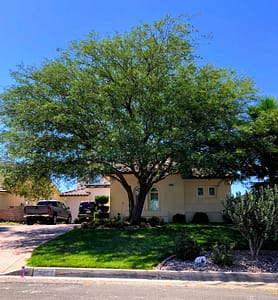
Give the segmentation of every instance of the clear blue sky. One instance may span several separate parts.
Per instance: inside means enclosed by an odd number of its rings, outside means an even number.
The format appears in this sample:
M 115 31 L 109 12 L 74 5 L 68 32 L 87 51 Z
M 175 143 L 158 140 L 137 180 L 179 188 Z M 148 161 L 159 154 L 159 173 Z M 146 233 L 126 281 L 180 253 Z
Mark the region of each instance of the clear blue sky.
M 278 0 L 272 0 L 78 0 L 2 0 L 0 8 L 0 91 L 12 83 L 9 73 L 19 64 L 32 65 L 39 65 L 46 58 L 52 58 L 57 55 L 56 48 L 66 48 L 71 41 L 86 38 L 90 31 L 96 31 L 103 35 L 119 31 L 127 31 L 134 25 L 144 22 L 149 23 L 159 19 L 167 14 L 174 16 L 185 14 L 193 16 L 192 23 L 203 35 L 212 34 L 210 44 L 204 42 L 198 51 L 204 61 L 212 63 L 219 67 L 230 67 L 254 79 L 260 95 L 264 95 L 278 97 Z M 233 191 L 242 190 L 242 186 L 234 185 Z

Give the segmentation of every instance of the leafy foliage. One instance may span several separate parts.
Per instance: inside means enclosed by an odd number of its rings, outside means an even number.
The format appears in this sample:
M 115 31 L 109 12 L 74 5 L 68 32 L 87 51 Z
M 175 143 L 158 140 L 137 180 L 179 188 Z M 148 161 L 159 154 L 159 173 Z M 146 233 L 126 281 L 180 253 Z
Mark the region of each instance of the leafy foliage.
M 3 180 L 3 186 L 10 192 L 15 194 L 20 195 L 31 201 L 36 201 L 43 198 L 47 199 L 54 195 L 57 189 L 50 179 L 46 177 L 40 177 L 35 175 L 31 176 L 26 174 L 26 170 L 21 170 L 20 166 L 16 165 L 12 169 L 10 165 L 5 167 L 5 172 L 2 172 Z
M 97 205 L 103 205 L 107 204 L 109 200 L 109 196 L 103 195 L 96 195 L 95 197 L 95 201 Z
M 186 223 L 186 215 L 184 214 L 175 214 L 173 217 L 173 223 Z
M 134 223 L 139 223 L 146 196 L 153 185 L 170 175 L 179 172 L 190 175 L 193 166 L 208 169 L 210 174 L 225 174 L 233 170 L 233 156 L 226 149 L 230 149 L 236 133 L 235 126 L 243 106 L 253 95 L 254 89 L 252 80 L 240 76 L 231 70 L 218 69 L 210 65 L 199 66 L 194 51 L 196 37 L 192 26 L 185 20 L 166 17 L 150 25 L 145 24 L 133 28 L 130 32 L 101 39 L 92 33 L 89 38 L 74 43 L 56 59 L 46 61 L 38 67 L 21 67 L 12 74 L 16 82 L 1 96 L 1 111 L 2 121 L 5 125 L 2 137 L 5 141 L 7 160 L 19 164 L 31 174 L 41 177 L 61 176 L 76 177 L 91 177 L 97 174 L 109 175 L 122 184 L 128 195 L 130 220 Z M 139 194 L 136 202 L 130 184 L 125 176 L 127 172 L 132 174 L 138 179 Z
M 232 195 L 226 198 L 224 205 L 225 208 L 224 213 L 232 220 L 244 237 L 249 242 L 249 246 L 252 257 L 256 258 L 258 255 L 264 241 L 271 237 L 271 238 L 278 237 L 278 189 L 276 185 L 274 188 L 269 187 L 265 188 L 261 187 L 258 191 L 254 191 L 251 193 L 247 193 L 243 195 L 238 194 L 236 197 Z
M 249 117 L 248 122 L 246 122 L 239 127 L 241 136 L 241 151 L 242 157 L 240 161 L 241 168 L 240 168 L 242 175 L 246 177 L 255 176 L 271 185 L 278 184 L 278 107 L 277 100 L 271 96 L 266 98 L 262 98 L 256 106 L 251 106 L 248 111 L 248 115 Z
M 207 224 L 209 223 L 209 219 L 207 214 L 204 212 L 196 212 L 193 216 L 192 223 L 195 224 Z
M 216 242 L 212 245 L 212 249 L 211 256 L 212 262 L 218 265 L 232 265 L 234 260 L 234 252 L 233 252 L 235 245 L 236 244 L 232 242 L 227 240 L 223 240 L 221 241 Z
M 178 258 L 180 258 L 184 260 L 194 260 L 200 253 L 200 249 L 196 241 L 187 235 L 186 233 L 182 232 L 176 239 L 175 243 L 175 247 L 176 251 L 175 252 Z

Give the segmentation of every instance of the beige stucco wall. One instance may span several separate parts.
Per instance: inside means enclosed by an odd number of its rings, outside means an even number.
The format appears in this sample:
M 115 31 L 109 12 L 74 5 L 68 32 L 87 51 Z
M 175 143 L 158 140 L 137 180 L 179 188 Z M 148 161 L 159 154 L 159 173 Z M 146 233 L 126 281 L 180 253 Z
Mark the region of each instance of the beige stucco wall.
M 206 212 L 208 215 L 211 222 L 222 222 L 221 212 L 223 209 L 221 202 L 227 193 L 230 193 L 230 183 L 220 179 L 191 179 L 185 180 L 179 175 L 173 175 L 169 177 L 153 186 L 158 189 L 159 197 L 159 209 L 155 211 L 150 211 L 148 208 L 148 199 L 147 199 L 142 213 L 142 217 L 148 217 L 157 216 L 164 219 L 167 222 L 171 222 L 173 215 L 178 213 L 186 215 L 187 221 L 191 221 L 192 217 L 195 212 Z M 126 192 L 119 182 L 111 179 L 110 208 L 111 216 L 116 216 L 119 212 L 122 218 L 128 216 L 128 200 Z M 136 178 L 131 175 L 126 175 L 126 179 L 131 186 L 133 191 L 138 185 Z M 216 197 L 208 196 L 208 187 L 215 187 L 216 193 Z M 203 197 L 198 197 L 197 192 L 197 187 L 203 187 L 205 192 Z
M 80 202 L 85 201 L 94 201 L 96 195 L 103 195 L 110 196 L 110 188 L 108 187 L 89 187 L 84 190 L 85 191 L 90 193 L 90 195 L 86 196 L 65 196 L 61 197 L 64 202 L 69 206 L 72 214 L 72 218 L 73 222 L 78 216 L 78 214 L 79 206 Z
M 24 197 L 18 196 L 14 194 L 11 194 L 7 192 L 0 192 L 0 209 L 4 209 L 8 208 L 12 206 L 21 206 L 25 205 L 25 201 Z
M 230 194 L 231 190 L 229 181 L 221 179 L 191 179 L 189 180 L 184 180 L 185 202 L 185 213 L 188 221 L 192 221 L 191 220 L 195 212 L 206 212 L 211 222 L 222 222 L 222 215 L 223 207 L 222 202 L 227 194 Z M 209 187 L 214 187 L 216 192 L 216 196 L 209 196 L 208 191 Z M 204 190 L 204 196 L 197 196 L 197 188 L 201 186 Z

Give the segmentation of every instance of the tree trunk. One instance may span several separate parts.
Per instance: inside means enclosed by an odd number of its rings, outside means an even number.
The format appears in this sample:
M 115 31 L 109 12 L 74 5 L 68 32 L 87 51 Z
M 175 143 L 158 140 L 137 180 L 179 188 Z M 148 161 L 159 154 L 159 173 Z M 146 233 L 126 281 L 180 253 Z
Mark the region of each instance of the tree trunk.
M 261 248 L 263 243 L 263 239 L 262 238 L 258 238 L 254 240 L 250 240 L 249 238 L 249 246 L 251 255 L 253 259 L 257 259 Z
M 131 219 L 132 213 L 134 209 L 134 196 L 132 191 L 130 187 L 130 185 L 128 189 L 126 189 L 128 195 L 129 207 L 129 219 Z
M 140 190 L 139 193 L 138 198 L 134 206 L 134 208 L 132 212 L 130 220 L 132 224 L 136 225 L 140 224 L 143 208 L 147 194 L 150 188 L 146 186 L 140 186 Z

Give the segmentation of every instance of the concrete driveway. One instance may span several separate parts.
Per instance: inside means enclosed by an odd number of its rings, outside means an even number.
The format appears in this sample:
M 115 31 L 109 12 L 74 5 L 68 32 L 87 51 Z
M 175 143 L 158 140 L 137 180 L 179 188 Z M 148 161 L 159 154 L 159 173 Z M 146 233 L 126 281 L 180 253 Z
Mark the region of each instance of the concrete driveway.
M 20 269 L 21 267 L 26 265 L 26 260 L 30 257 L 33 250 L 40 245 L 53 238 L 64 233 L 73 229 L 77 225 L 71 224 L 45 225 L 37 224 L 32 226 L 22 225 L 17 225 L 13 226 L 7 225 L 0 225 L 0 274 Z

